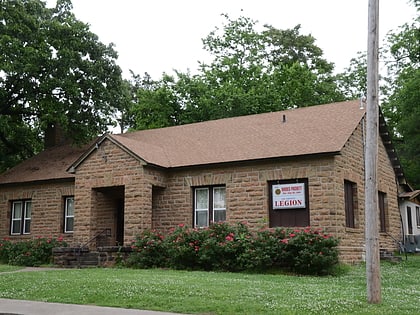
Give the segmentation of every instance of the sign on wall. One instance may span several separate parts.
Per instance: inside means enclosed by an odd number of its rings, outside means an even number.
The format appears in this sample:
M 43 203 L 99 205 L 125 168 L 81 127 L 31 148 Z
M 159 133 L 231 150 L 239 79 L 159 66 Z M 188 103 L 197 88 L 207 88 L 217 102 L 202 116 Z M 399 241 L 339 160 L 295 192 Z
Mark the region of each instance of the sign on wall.
M 277 184 L 272 186 L 272 191 L 273 209 L 283 209 L 302 208 L 306 208 L 305 191 L 305 183 L 291 183 L 289 184 Z

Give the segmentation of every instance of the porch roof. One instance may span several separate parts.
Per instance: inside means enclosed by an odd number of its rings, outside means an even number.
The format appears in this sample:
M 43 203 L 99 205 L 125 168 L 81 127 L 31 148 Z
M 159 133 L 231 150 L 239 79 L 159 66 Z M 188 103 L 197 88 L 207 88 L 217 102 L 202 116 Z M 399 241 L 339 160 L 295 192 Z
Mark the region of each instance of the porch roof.
M 405 199 L 411 200 L 415 200 L 417 199 L 420 203 L 420 190 L 413 190 L 415 191 L 411 191 L 400 193 L 399 196 L 400 198 Z
M 145 162 L 167 168 L 264 159 L 340 152 L 351 135 L 360 122 L 365 113 L 365 109 L 360 109 L 360 100 L 355 100 L 276 112 L 236 117 L 165 128 L 147 130 L 115 135 L 106 135 L 114 141 L 125 147 Z

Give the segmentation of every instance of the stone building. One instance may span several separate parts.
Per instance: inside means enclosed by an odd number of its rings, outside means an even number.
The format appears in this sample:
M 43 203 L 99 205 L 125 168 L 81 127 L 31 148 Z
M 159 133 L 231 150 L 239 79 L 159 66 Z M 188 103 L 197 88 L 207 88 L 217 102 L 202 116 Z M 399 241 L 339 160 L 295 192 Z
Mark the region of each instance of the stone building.
M 360 107 L 360 101 L 349 101 L 291 110 L 230 118 L 159 129 L 147 130 L 117 135 L 105 134 L 87 147 L 77 148 L 68 145 L 53 147 L 0 175 L 0 236 L 18 240 L 41 236 L 54 237 L 62 235 L 69 244 L 80 245 L 105 232 L 109 245 L 128 245 L 142 230 L 153 228 L 166 230 L 181 224 L 203 228 L 213 221 L 248 222 L 251 227 L 275 226 L 302 227 L 306 226 L 319 227 L 340 238 L 340 253 L 342 261 L 353 262 L 362 260 L 364 244 L 364 149 L 365 110 Z M 407 186 L 391 144 L 386 137 L 386 126 L 381 123 L 378 153 L 378 179 L 380 247 L 389 251 L 396 249 L 395 239 L 402 238 L 398 195 Z

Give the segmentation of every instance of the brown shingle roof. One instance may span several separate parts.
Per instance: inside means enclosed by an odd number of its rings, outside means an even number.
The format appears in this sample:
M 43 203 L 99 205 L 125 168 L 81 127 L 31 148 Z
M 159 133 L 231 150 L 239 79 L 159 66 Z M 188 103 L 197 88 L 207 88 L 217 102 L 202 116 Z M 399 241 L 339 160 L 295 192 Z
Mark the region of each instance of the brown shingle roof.
M 102 140 L 107 138 L 116 143 L 137 157 L 151 164 L 167 168 L 210 164 L 295 156 L 339 152 L 359 123 L 366 111 L 359 109 L 360 101 L 349 101 L 284 111 L 223 119 L 173 127 L 140 131 L 118 135 L 105 135 Z M 66 145 L 46 150 L 0 175 L 0 184 L 5 184 L 60 179 L 70 179 L 75 177 L 66 171 L 72 166 L 77 167 L 93 150 L 93 145 L 88 151 L 86 147 L 82 148 Z M 284 114 L 286 121 L 282 122 Z
M 339 152 L 359 123 L 365 112 L 360 108 L 360 101 L 355 100 L 283 111 L 223 119 L 166 128 L 146 130 L 118 135 L 108 135 L 110 139 L 117 142 L 148 163 L 165 167 L 178 167 L 251 160 Z M 283 114 L 287 120 L 283 123 Z
M 36 181 L 62 179 L 69 179 L 74 178 L 74 175 L 66 172 L 67 167 L 77 159 L 86 149 L 86 147 L 81 148 L 79 147 L 74 147 L 70 145 L 64 145 L 62 146 L 54 147 L 46 150 L 12 168 L 0 175 L 0 184 L 20 183 Z

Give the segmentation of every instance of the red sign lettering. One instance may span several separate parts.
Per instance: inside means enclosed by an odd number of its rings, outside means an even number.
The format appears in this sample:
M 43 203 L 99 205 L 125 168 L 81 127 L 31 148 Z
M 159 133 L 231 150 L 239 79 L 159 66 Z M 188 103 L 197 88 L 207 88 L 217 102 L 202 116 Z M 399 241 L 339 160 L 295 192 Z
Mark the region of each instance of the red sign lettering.
M 275 206 L 281 207 L 290 206 L 300 206 L 302 205 L 302 201 L 300 200 L 281 200 L 279 201 L 275 201 Z

